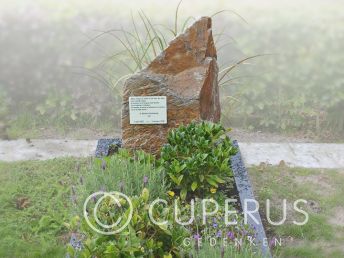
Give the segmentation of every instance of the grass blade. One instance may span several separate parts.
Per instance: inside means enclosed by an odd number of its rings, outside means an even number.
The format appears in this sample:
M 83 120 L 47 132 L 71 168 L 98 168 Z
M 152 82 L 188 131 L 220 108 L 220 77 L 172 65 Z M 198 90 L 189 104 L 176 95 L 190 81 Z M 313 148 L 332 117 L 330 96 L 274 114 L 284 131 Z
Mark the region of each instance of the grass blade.
M 178 16 L 179 8 L 183 0 L 180 0 L 177 6 L 175 13 L 175 18 L 174 31 L 174 35 L 175 37 L 178 33 Z
M 219 83 L 223 80 L 226 75 L 227 75 L 234 69 L 241 64 L 242 64 L 246 61 L 252 59 L 263 56 L 266 56 L 264 55 L 256 55 L 248 57 L 247 57 L 226 68 L 219 72 L 219 74 L 224 73 L 220 78 L 219 81 Z

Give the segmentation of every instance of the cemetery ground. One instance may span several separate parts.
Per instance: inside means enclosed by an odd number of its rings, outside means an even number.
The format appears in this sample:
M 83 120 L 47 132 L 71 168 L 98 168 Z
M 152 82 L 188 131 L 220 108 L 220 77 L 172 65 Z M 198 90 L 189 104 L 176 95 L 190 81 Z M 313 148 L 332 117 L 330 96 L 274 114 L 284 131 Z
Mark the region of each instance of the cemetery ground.
M 91 188 L 100 187 L 91 182 L 95 179 L 86 175 L 92 166 L 95 158 L 61 158 L 45 161 L 0 162 L 0 178 L 3 183 L 0 194 L 1 212 L 0 236 L 0 257 L 63 257 L 66 252 L 66 246 L 70 238 L 70 231 L 68 227 L 73 216 L 78 215 L 78 202 L 82 202 L 82 194 L 73 199 L 73 186 L 77 186 L 82 183 Z M 344 240 L 344 208 L 342 198 L 344 194 L 344 170 L 289 168 L 285 166 L 268 166 L 264 164 L 249 169 L 249 175 L 253 184 L 256 196 L 262 205 L 264 219 L 264 200 L 269 197 L 272 201 L 272 219 L 278 222 L 281 212 L 281 199 L 286 198 L 289 202 L 301 198 L 309 200 L 306 209 L 310 216 L 309 223 L 301 227 L 294 226 L 290 223 L 280 226 L 271 227 L 266 225 L 268 237 L 279 236 L 284 240 L 282 246 L 273 250 L 275 257 L 343 257 L 344 251 L 342 244 Z M 164 189 L 155 188 L 154 193 L 164 192 Z M 130 180 L 143 180 L 138 177 L 130 177 Z M 290 222 L 293 218 L 288 213 L 287 221 Z M 113 186 L 115 190 L 118 186 L 116 181 Z M 96 189 L 85 189 L 90 192 Z M 82 177 L 84 182 L 80 182 Z M 243 257 L 252 257 L 248 255 Z

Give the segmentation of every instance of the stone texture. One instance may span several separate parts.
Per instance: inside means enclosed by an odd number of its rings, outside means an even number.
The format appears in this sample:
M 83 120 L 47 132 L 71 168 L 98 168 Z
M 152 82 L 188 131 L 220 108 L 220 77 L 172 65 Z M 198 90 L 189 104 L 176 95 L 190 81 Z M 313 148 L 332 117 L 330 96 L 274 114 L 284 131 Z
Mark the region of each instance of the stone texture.
M 219 100 L 217 56 L 212 35 L 211 22 L 211 18 L 207 17 L 202 17 L 191 26 L 182 34 L 176 37 L 163 52 L 144 69 L 126 80 L 124 87 L 122 109 L 122 134 L 123 144 L 125 148 L 134 149 L 142 149 L 154 154 L 158 153 L 160 148 L 166 141 L 166 137 L 169 130 L 183 124 L 187 124 L 194 121 L 206 120 L 216 122 L 220 120 L 220 107 Z M 128 100 L 130 96 L 167 96 L 167 117 L 168 123 L 163 125 L 130 125 L 129 118 L 129 109 Z

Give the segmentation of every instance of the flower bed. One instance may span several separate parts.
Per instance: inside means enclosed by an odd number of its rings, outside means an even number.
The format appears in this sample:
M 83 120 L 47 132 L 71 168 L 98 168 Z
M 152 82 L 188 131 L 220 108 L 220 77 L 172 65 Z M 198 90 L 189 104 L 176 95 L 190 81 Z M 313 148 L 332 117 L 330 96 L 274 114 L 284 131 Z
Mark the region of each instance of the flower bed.
M 82 248 L 77 250 L 70 245 L 67 250 L 71 257 L 209 257 L 210 253 L 218 253 L 220 257 L 234 256 L 239 257 L 260 257 L 259 252 L 250 245 L 249 238 L 254 238 L 254 232 L 243 222 L 243 218 L 235 207 L 225 200 L 231 197 L 222 188 L 233 188 L 233 173 L 229 165 L 230 157 L 237 153 L 237 149 L 226 135 L 226 131 L 221 125 L 203 122 L 199 124 L 194 123 L 171 130 L 168 136 L 168 144 L 162 147 L 161 158 L 157 159 L 152 155 L 139 151 L 133 153 L 121 148 L 115 155 L 96 160 L 93 167 L 83 178 L 75 191 L 75 195 L 80 195 L 80 200 L 84 200 L 92 193 L 100 191 L 100 196 L 93 195 L 84 206 L 85 216 L 82 220 L 80 215 L 73 218 L 69 226 L 71 231 L 79 235 L 82 243 Z M 103 193 L 112 191 L 118 191 L 110 196 Z M 83 203 L 78 203 L 78 211 L 82 210 Z M 118 192 L 125 194 L 129 199 L 122 198 Z M 119 221 L 115 227 L 105 227 Z M 120 205 L 113 200 L 119 200 Z

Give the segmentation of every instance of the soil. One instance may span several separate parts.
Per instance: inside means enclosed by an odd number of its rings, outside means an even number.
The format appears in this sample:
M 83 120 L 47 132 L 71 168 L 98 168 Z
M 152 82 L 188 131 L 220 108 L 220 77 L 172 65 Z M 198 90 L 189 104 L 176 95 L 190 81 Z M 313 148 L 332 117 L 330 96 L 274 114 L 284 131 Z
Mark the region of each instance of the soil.
M 304 176 L 295 176 L 294 179 L 296 183 L 300 184 L 304 184 L 316 186 L 320 186 L 315 188 L 315 191 L 317 194 L 325 196 L 334 194 L 335 190 L 331 184 L 330 185 L 330 180 L 328 174 L 327 176 L 325 172 L 321 174 L 310 175 Z

